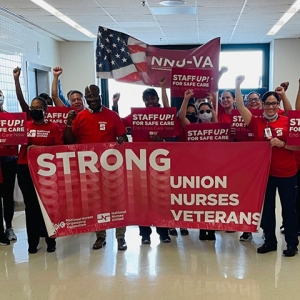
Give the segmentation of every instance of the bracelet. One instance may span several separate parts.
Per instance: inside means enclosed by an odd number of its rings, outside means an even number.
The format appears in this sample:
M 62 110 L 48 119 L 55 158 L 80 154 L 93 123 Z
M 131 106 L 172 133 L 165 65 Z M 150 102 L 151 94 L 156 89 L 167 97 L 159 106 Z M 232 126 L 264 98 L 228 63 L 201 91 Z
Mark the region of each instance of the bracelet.
M 71 128 L 72 127 L 72 123 L 71 125 L 66 124 L 66 128 L 67 127 Z
M 283 148 L 287 147 L 286 146 L 286 142 L 283 141 L 284 145 Z

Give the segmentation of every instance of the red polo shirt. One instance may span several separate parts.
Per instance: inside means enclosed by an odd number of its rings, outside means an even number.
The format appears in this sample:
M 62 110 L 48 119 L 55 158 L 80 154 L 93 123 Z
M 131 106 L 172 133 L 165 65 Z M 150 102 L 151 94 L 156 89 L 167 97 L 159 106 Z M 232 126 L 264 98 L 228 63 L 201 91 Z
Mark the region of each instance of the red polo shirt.
M 264 135 L 264 131 L 268 126 L 271 130 L 273 137 L 277 137 L 280 141 L 286 141 L 288 129 L 288 118 L 285 116 L 279 116 L 276 121 L 272 122 L 268 122 L 266 118 L 254 116 L 252 116 L 251 120 L 247 128 L 254 133 L 254 137 L 256 141 L 268 141 Z M 295 175 L 297 171 L 296 161 L 294 155 L 293 151 L 286 149 L 282 147 L 272 147 L 272 154 L 270 170 L 269 175 L 279 177 L 290 177 Z M 255 152 L 254 154 L 255 158 Z
M 41 124 L 36 124 L 31 121 L 27 121 L 27 127 L 28 145 L 22 145 L 20 149 L 18 163 L 21 164 L 28 164 L 27 157 L 27 147 L 31 145 L 42 146 L 46 146 L 63 145 L 63 139 L 62 132 L 56 123 L 48 122 Z
M 73 133 L 77 138 L 76 143 L 82 144 L 91 143 L 95 143 L 116 142 L 117 137 L 126 134 L 126 129 L 117 113 L 106 108 L 103 105 L 101 111 L 97 113 L 92 113 L 87 109 L 79 113 L 76 117 L 72 124 L 72 129 Z

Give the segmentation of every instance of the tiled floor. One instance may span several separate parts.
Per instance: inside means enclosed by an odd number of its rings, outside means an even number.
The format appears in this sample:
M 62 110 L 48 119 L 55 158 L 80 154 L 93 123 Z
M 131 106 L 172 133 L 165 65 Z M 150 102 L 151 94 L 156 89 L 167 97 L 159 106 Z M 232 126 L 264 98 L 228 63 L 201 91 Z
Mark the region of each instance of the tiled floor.
M 238 299 L 249 300 L 267 299 L 278 300 L 299 299 L 300 289 L 300 254 L 292 258 L 286 258 L 281 255 L 285 245 L 283 238 L 277 229 L 279 243 L 278 251 L 262 255 L 256 254 L 256 247 L 262 244 L 261 233 L 255 233 L 252 242 L 238 242 L 239 233 L 218 232 L 216 241 L 198 241 L 198 230 L 190 230 L 190 235 L 174 237 L 170 244 L 160 244 L 156 233 L 152 233 L 152 244 L 141 246 L 137 227 L 128 227 L 126 235 L 128 250 L 123 252 L 118 251 L 113 230 L 108 231 L 107 244 L 103 249 L 94 251 L 91 247 L 95 238 L 93 233 L 57 239 L 57 253 L 47 253 L 44 241 L 41 241 L 41 247 L 38 253 L 28 256 L 23 212 L 17 212 L 15 216 L 14 225 L 18 240 L 9 246 L 0 246 L 0 300 L 33 299 L 40 300 L 49 299 L 53 300 L 84 299 L 124 299 L 128 300 L 143 299 L 192 299 L 227 300 Z

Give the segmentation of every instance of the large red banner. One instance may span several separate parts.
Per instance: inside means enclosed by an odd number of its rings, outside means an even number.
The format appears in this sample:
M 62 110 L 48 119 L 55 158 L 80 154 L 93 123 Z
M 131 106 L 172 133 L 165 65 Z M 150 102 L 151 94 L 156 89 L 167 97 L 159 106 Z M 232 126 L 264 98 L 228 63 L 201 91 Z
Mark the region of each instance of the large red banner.
M 159 81 L 163 75 L 166 79 L 167 88 L 171 86 L 171 74 L 172 68 L 191 68 L 201 70 L 210 70 L 212 73 L 211 90 L 216 91 L 218 84 L 219 61 L 220 45 L 220 38 L 216 38 L 199 47 L 188 50 L 173 50 L 160 48 L 148 45 L 138 40 L 123 33 L 99 26 L 96 51 L 96 69 L 98 78 L 113 78 L 118 81 L 129 82 L 153 86 L 160 86 Z
M 131 108 L 132 121 L 131 132 L 133 138 L 148 138 L 153 135 L 157 135 L 164 138 L 173 137 L 179 134 L 178 129 L 179 124 L 176 117 L 176 108 L 174 107 L 165 108 L 153 107 L 147 108 Z
M 27 124 L 26 113 L 0 113 L 0 145 L 22 145 L 27 144 Z
M 69 235 L 110 228 L 131 225 L 153 225 L 163 227 L 181 227 L 255 232 L 259 226 L 263 200 L 270 166 L 271 150 L 269 143 L 260 142 L 246 143 L 236 143 L 224 142 L 221 147 L 217 147 L 220 143 L 203 143 L 200 148 L 198 143 L 140 143 L 123 143 L 120 147 L 114 143 L 77 145 L 31 148 L 28 153 L 30 171 L 38 193 L 45 209 L 49 234 L 60 236 Z M 254 152 L 256 157 L 251 163 L 251 168 L 245 168 L 246 158 L 251 157 Z
M 300 146 L 300 111 L 289 111 L 288 114 L 289 123 L 287 139 L 287 145 L 296 146 Z

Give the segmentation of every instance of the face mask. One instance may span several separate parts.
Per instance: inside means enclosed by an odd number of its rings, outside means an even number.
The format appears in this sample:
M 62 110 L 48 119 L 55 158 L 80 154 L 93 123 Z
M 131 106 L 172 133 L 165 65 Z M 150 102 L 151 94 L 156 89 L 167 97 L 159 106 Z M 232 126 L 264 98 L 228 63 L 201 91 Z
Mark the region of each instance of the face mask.
M 196 123 L 197 121 L 197 116 L 194 114 L 190 114 L 192 115 L 186 115 L 186 118 L 192 123 Z
M 199 114 L 199 119 L 202 121 L 200 122 L 206 123 L 210 122 L 212 117 L 212 113 L 202 113 L 204 114 Z
M 0 107 L 2 107 L 4 103 L 4 96 L 0 96 Z
M 278 118 L 278 114 L 277 113 L 272 116 L 268 116 L 264 111 L 263 115 L 267 120 L 271 120 L 276 119 Z
M 44 117 L 44 111 L 42 110 L 30 110 L 30 115 L 33 120 L 38 121 L 42 120 Z

